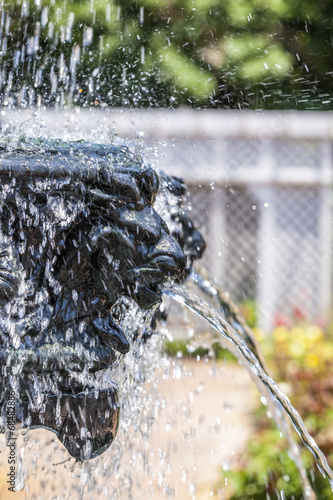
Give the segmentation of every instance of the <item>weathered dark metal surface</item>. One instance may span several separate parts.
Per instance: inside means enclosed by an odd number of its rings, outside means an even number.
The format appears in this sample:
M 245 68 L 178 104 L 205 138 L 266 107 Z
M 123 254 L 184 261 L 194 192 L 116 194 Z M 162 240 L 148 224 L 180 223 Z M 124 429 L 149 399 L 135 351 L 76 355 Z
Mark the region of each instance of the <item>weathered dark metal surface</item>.
M 80 459 L 91 458 L 103 452 L 113 440 L 117 429 L 119 414 L 115 387 L 97 393 L 90 387 L 81 386 L 70 379 L 70 373 L 86 371 L 92 373 L 108 368 L 119 356 L 128 353 L 129 343 L 112 313 L 112 307 L 121 296 L 131 297 L 143 309 L 152 308 L 161 302 L 161 286 L 167 278 L 181 279 L 185 268 L 189 269 L 192 260 L 200 255 L 204 248 L 204 241 L 182 209 L 180 202 L 176 203 L 171 216 L 175 222 L 172 237 L 166 224 L 153 208 L 159 186 L 159 178 L 155 172 L 129 153 L 125 148 L 76 143 L 69 144 L 36 142 L 12 150 L 3 145 L 0 155 L 1 204 L 0 255 L 0 364 L 2 368 L 1 393 L 1 408 L 4 413 L 8 391 L 15 389 L 17 396 L 17 419 L 25 425 L 46 427 L 54 431 L 73 457 Z M 185 187 L 179 179 L 162 176 L 163 192 L 180 199 Z M 33 403 L 41 387 L 44 387 L 44 401 L 39 406 Z

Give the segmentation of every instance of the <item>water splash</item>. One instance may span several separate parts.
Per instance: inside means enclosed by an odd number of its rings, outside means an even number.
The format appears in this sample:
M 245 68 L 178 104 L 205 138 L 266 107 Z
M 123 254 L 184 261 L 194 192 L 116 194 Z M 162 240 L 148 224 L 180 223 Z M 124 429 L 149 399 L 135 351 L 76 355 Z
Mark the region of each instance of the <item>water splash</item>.
M 195 285 L 204 293 L 205 297 L 214 301 L 214 305 L 218 307 L 228 322 L 245 342 L 247 346 L 256 357 L 265 373 L 269 375 L 265 360 L 253 331 L 247 324 L 239 308 L 222 288 L 216 285 L 203 267 L 196 263 L 196 270 L 192 270 L 190 277 Z M 258 388 L 264 399 L 267 403 L 277 426 L 283 433 L 287 439 L 290 455 L 294 462 L 298 470 L 301 480 L 304 498 L 307 500 L 315 500 L 316 496 L 308 479 L 304 465 L 302 461 L 300 448 L 293 436 L 291 425 L 279 402 L 270 398 L 269 391 L 263 386 L 255 375 L 253 371 L 249 371 L 252 379 Z M 236 348 L 233 352 L 238 359 L 238 353 Z
M 164 293 L 190 309 L 204 319 L 221 334 L 228 348 L 232 352 L 237 351 L 238 357 L 249 371 L 252 371 L 258 380 L 269 392 L 271 398 L 279 403 L 290 419 L 297 433 L 304 444 L 314 457 L 318 468 L 324 476 L 328 478 L 333 492 L 333 473 L 329 466 L 325 456 L 308 432 L 300 415 L 280 389 L 274 380 L 269 376 L 265 372 L 257 359 L 240 336 L 214 309 L 184 288 L 175 285 L 171 288 L 170 286 L 164 289 Z
M 146 36 L 144 31 L 145 25 L 145 7 L 135 6 L 121 6 L 112 0 L 101 2 L 85 0 L 78 2 L 63 0 L 30 0 L 7 2 L 1 0 L 0 5 L 0 104 L 7 107 L 53 106 L 62 109 L 66 106 L 79 105 L 85 107 L 105 107 L 111 105 L 124 106 L 140 102 L 153 103 L 150 81 L 155 80 L 157 86 L 156 70 L 145 55 Z

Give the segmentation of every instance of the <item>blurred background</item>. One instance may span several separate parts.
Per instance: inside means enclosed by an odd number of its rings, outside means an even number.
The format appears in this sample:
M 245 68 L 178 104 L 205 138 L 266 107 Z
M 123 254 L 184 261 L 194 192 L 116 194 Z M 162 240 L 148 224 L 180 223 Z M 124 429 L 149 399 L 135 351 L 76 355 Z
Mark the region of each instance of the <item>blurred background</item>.
M 184 205 L 208 242 L 203 264 L 215 281 L 237 302 L 260 343 L 271 370 L 301 414 L 310 431 L 333 464 L 333 423 L 332 234 L 333 133 L 333 3 L 329 0 L 118 0 L 2 0 L 0 26 L 0 122 L 3 138 L 13 133 L 73 139 L 110 141 L 121 137 L 133 150 L 144 154 L 155 167 L 183 178 L 189 189 Z M 228 443 L 228 461 L 213 453 L 218 472 L 202 481 L 177 478 L 189 488 L 163 489 L 162 479 L 154 494 L 180 498 L 274 499 L 304 499 L 298 473 L 288 454 L 287 445 L 269 419 L 264 406 L 254 410 L 251 392 L 239 372 L 233 372 L 234 386 L 228 378 L 230 398 L 240 390 L 241 410 L 234 401 L 230 406 L 243 415 L 234 433 L 241 435 L 241 442 Z M 198 363 L 209 360 L 221 367 L 233 362 L 225 351 L 206 349 L 204 327 L 177 310 L 171 321 L 175 330 L 163 347 L 172 360 Z M 309 478 L 318 499 L 332 499 L 332 493 L 307 453 L 303 453 Z M 201 405 L 210 405 L 217 396 L 212 393 Z M 227 427 L 220 447 L 232 431 Z M 221 389 L 220 380 L 215 384 L 217 395 Z M 198 433 L 207 438 L 200 426 Z
M 13 0 L 9 2 L 2 1 L 1 40 L 1 90 L 3 104 L 8 105 L 15 101 L 24 106 L 41 98 L 43 103 L 64 98 L 68 102 L 84 105 L 95 105 L 149 107 L 171 107 L 181 106 L 232 109 L 283 109 L 330 110 L 332 106 L 332 5 L 330 1 L 291 0 L 122 0 Z

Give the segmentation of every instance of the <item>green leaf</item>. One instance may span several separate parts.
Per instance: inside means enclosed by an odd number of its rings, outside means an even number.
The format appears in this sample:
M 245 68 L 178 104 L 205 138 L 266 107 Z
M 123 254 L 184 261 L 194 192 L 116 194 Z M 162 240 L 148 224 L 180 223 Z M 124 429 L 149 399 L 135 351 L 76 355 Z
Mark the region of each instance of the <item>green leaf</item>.
M 217 86 L 217 82 L 214 76 L 208 71 L 206 71 L 201 68 L 188 57 L 171 46 L 163 46 L 159 52 L 159 63 L 164 72 L 165 77 L 170 79 L 179 90 L 185 93 L 192 95 L 200 100 L 208 99 L 213 93 Z
M 241 78 L 245 80 L 254 81 L 263 80 L 269 77 L 283 78 L 290 74 L 292 69 L 291 67 L 293 60 L 292 56 L 276 46 L 262 55 L 248 59 L 238 68 L 238 73 Z

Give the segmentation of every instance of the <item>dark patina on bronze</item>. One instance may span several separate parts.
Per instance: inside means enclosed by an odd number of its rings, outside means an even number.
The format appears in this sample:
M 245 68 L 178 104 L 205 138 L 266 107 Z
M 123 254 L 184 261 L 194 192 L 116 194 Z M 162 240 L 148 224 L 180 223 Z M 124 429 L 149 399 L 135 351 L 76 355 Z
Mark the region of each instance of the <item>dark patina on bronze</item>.
M 111 444 L 117 431 L 119 412 L 116 387 L 96 391 L 71 376 L 74 372 L 96 373 L 106 369 L 129 350 L 129 342 L 112 313 L 112 308 L 121 296 L 132 298 L 143 310 L 155 307 L 161 302 L 161 287 L 166 279 L 181 279 L 188 270 L 193 259 L 201 255 L 205 244 L 179 203 L 172 215 L 176 228 L 171 235 L 168 226 L 153 208 L 160 184 L 159 175 L 123 147 L 76 143 L 45 142 L 41 141 L 24 148 L 3 146 L 0 158 L 1 200 L 0 257 L 0 323 L 1 409 L 4 413 L 8 392 L 14 389 L 17 395 L 17 420 L 25 426 L 47 428 L 55 432 L 72 456 L 80 460 L 96 457 Z M 180 199 L 185 187 L 179 179 L 161 176 L 164 191 Z M 43 388 L 43 401 L 36 403 L 41 388 Z

